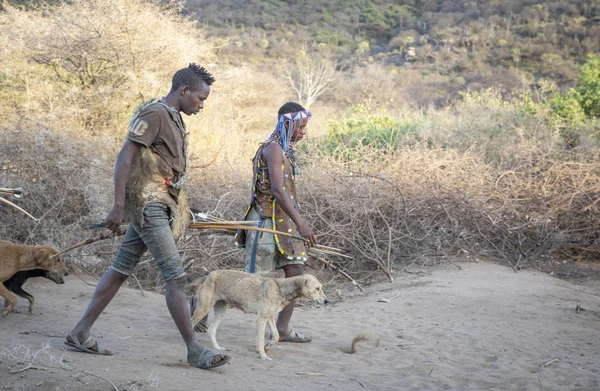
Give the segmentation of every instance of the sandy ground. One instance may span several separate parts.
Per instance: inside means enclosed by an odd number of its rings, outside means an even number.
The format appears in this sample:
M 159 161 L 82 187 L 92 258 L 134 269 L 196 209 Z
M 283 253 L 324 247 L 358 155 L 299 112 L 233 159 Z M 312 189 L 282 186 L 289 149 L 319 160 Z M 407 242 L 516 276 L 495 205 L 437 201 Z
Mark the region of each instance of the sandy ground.
M 74 325 L 88 303 L 94 289 L 71 274 L 62 286 L 43 279 L 32 279 L 26 286 L 37 298 L 37 312 L 29 315 L 25 300 L 16 307 L 24 312 L 0 319 L 0 390 L 111 390 L 112 386 L 92 373 L 111 381 L 120 389 L 143 390 L 318 390 L 600 390 L 600 285 L 569 283 L 529 269 L 515 274 L 510 268 L 490 263 L 460 263 L 461 270 L 454 266 L 425 269 L 425 273 L 400 275 L 393 284 L 383 283 L 369 287 L 364 295 L 354 291 L 342 292 L 342 300 L 333 295 L 328 306 L 307 305 L 298 309 L 294 318 L 295 328 L 314 337 L 310 344 L 280 344 L 269 351 L 273 361 L 261 361 L 254 349 L 254 317 L 235 310 L 228 311 L 218 335 L 220 343 L 230 349 L 231 363 L 220 368 L 206 371 L 193 368 L 184 363 L 185 350 L 161 295 L 147 292 L 145 298 L 136 290 L 122 289 L 94 327 L 93 333 L 102 345 L 116 352 L 112 357 L 93 356 L 64 349 L 62 336 Z M 365 332 L 374 339 L 358 344 L 356 354 L 346 353 L 354 336 Z M 388 303 L 377 300 L 396 296 Z M 25 370 L 30 359 L 36 365 Z M 199 334 L 200 341 L 207 341 L 205 334 Z M 586 309 L 577 314 L 576 305 Z

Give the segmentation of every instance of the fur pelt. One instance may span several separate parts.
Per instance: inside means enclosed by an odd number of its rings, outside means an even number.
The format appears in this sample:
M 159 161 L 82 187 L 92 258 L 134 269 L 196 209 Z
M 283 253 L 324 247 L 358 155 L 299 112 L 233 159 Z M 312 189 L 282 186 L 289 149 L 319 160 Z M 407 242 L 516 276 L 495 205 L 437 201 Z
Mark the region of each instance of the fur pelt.
M 173 178 L 173 171 L 160 157 L 149 148 L 142 147 L 137 155 L 134 157 L 130 171 L 126 189 L 125 210 L 125 217 L 126 221 L 138 224 L 143 227 L 144 221 L 143 210 L 148 202 L 148 198 L 151 194 L 157 201 L 165 203 L 169 207 L 172 219 L 171 226 L 175 240 L 177 240 L 184 235 L 191 220 L 190 214 L 188 210 L 187 194 L 184 188 L 180 190 L 178 196 L 178 203 L 171 197 L 165 184 L 164 177 Z

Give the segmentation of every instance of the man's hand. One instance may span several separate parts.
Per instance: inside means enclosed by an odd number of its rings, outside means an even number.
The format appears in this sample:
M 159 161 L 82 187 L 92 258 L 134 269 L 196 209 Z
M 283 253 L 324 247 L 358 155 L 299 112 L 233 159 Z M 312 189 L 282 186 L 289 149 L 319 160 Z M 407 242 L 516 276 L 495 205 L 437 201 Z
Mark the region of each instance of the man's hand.
M 312 229 L 305 224 L 298 226 L 299 233 L 303 238 L 308 239 L 308 243 L 307 244 L 309 248 L 315 246 L 317 243 L 317 238 L 315 234 L 313 233 Z
M 116 233 L 119 229 L 123 220 L 124 214 L 124 207 L 122 206 L 114 205 L 110 211 L 104 222 L 105 227 L 111 231 Z

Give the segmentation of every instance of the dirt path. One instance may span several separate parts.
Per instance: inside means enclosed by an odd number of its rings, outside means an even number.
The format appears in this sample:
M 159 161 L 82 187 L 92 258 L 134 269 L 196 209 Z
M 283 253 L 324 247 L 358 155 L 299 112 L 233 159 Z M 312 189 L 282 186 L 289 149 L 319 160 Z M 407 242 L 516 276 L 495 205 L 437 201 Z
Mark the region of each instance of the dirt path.
M 511 269 L 491 263 L 461 264 L 462 271 L 453 266 L 426 270 L 426 274 L 398 276 L 396 283 L 368 287 L 366 295 L 347 294 L 342 301 L 333 295 L 328 306 L 308 306 L 297 309 L 294 326 L 315 339 L 311 344 L 282 344 L 270 350 L 271 362 L 261 361 L 254 349 L 254 317 L 230 309 L 219 331 L 219 341 L 231 351 L 232 363 L 218 369 L 206 371 L 193 368 L 184 363 L 185 350 L 161 295 L 122 289 L 92 330 L 102 345 L 116 352 L 112 357 L 93 356 L 65 350 L 62 337 L 75 323 L 88 303 L 94 288 L 85 284 L 75 276 L 69 276 L 66 284 L 60 286 L 43 279 L 30 280 L 27 285 L 37 299 L 37 313 L 29 315 L 25 301 L 20 300 L 17 308 L 25 312 L 0 319 L 0 390 L 112 390 L 110 383 L 78 370 L 95 374 L 113 382 L 119 389 L 146 390 L 305 390 L 309 389 L 370 390 L 599 390 L 600 383 L 600 286 L 571 284 L 534 271 L 513 273 Z M 360 343 L 355 354 L 345 353 L 354 337 L 365 332 L 374 338 Z M 28 366 L 27 359 L 32 359 L 37 367 L 14 373 Z M 377 300 L 400 295 L 387 304 Z M 587 310 L 575 312 L 576 304 Z M 207 341 L 205 334 L 199 334 L 201 341 Z M 65 369 L 44 367 L 62 365 Z

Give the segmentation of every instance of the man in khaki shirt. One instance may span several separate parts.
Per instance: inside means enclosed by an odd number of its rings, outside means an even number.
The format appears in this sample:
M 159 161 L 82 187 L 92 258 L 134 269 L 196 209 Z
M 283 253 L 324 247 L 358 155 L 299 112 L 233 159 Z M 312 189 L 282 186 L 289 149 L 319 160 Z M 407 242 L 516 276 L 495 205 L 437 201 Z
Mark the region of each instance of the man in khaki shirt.
M 107 228 L 117 231 L 125 217 L 130 223 L 118 253 L 112 265 L 99 282 L 89 305 L 79 322 L 67 337 L 65 344 L 80 351 L 93 354 L 112 355 L 111 351 L 99 347 L 97 341 L 89 335 L 92 326 L 140 261 L 142 255 L 148 250 L 152 254 L 166 282 L 166 302 L 171 315 L 188 349 L 187 360 L 192 365 L 205 369 L 221 366 L 231 360 L 228 356 L 204 347 L 197 341 L 192 326 L 185 293 L 186 276 L 176 245 L 176 240 L 188 224 L 187 201 L 185 195 L 187 160 L 186 129 L 180 111 L 187 115 L 197 114 L 204 106 L 214 79 L 206 69 L 194 63 L 174 73 L 170 93 L 158 101 L 143 106 L 132 118 L 127 138 L 117 157 L 114 175 L 114 204 L 104 223 Z

